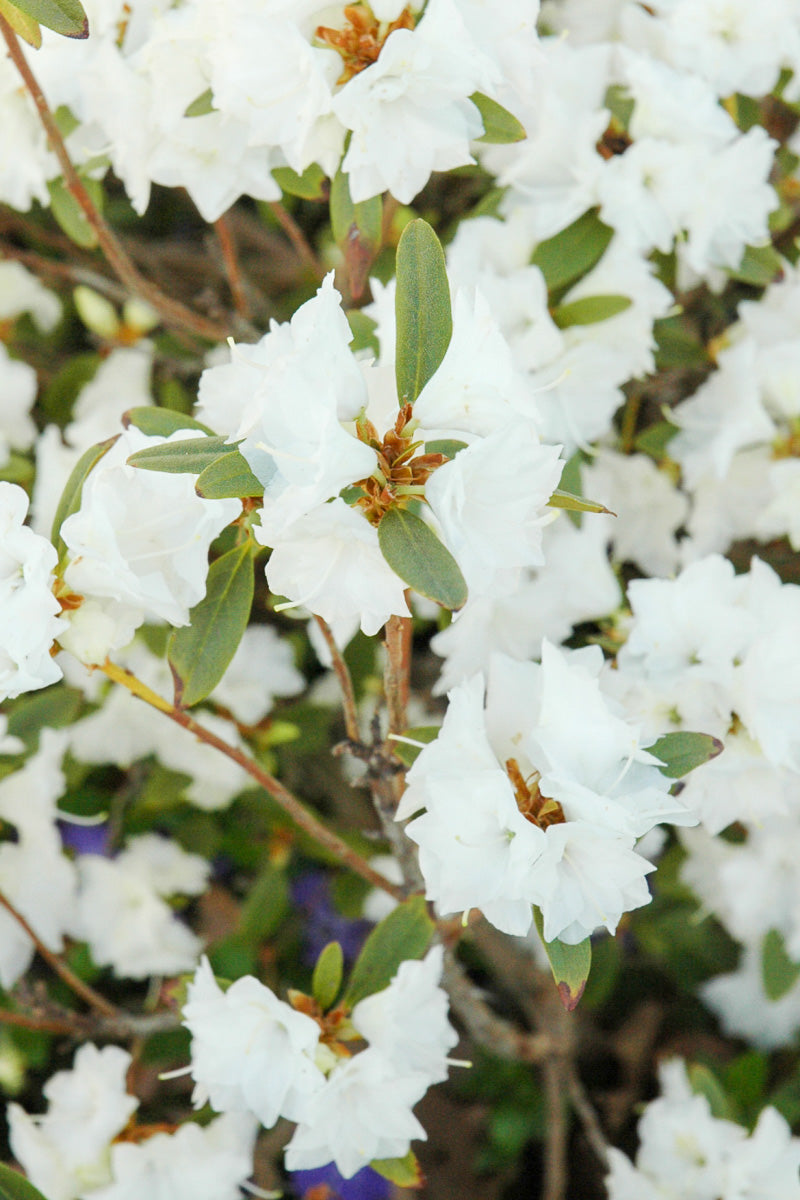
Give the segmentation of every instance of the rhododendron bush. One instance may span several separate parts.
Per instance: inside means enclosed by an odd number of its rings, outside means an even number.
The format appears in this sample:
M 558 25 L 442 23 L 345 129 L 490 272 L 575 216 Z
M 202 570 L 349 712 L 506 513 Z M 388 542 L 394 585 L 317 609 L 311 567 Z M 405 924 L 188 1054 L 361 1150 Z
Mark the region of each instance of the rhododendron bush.
M 245 1195 L 354 1200 L 402 1195 L 604 1200 L 800 1200 L 800 721 L 800 3 L 796 0 L 411 0 L 298 0 L 0 0 L 0 981 L 0 1081 L 6 1097 L 0 1200 L 229 1200 Z

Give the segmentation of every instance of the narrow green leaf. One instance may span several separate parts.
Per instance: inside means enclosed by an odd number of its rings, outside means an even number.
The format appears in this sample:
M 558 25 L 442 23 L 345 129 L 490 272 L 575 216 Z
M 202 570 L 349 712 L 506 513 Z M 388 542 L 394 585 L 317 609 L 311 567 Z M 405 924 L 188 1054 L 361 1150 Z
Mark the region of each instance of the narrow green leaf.
M 237 449 L 219 457 L 202 471 L 198 477 L 195 487 L 197 494 L 208 499 L 259 497 L 264 494 L 264 484 L 254 475 L 246 461 Z
M 22 1175 L 5 1164 L 0 1163 L 0 1200 L 45 1200 L 42 1194 Z
M 261 870 L 249 891 L 240 911 L 237 934 L 247 942 L 259 946 L 267 939 L 274 935 L 288 914 L 291 906 L 288 881 L 286 872 L 268 861 Z
M 81 692 L 61 682 L 39 691 L 26 694 L 14 702 L 13 707 L 8 714 L 8 734 L 22 738 L 28 744 L 36 739 L 43 728 L 63 728 L 73 723 L 83 707 L 84 700 Z
M 576 945 L 564 943 L 556 939 L 550 942 L 545 941 L 543 931 L 544 926 L 542 914 L 538 908 L 534 906 L 533 911 L 535 924 L 547 954 L 562 1004 L 567 1011 L 573 1011 L 581 999 L 591 967 L 591 943 L 589 937 Z
M 285 193 L 307 200 L 321 200 L 325 198 L 325 186 L 326 174 L 318 164 L 313 163 L 300 175 L 288 167 L 275 168 L 272 173 L 273 177 Z
M 333 1005 L 339 993 L 342 983 L 344 958 L 342 948 L 339 942 L 333 941 L 326 945 L 320 954 L 315 966 L 312 979 L 312 995 L 319 1005 L 323 1012 L 327 1012 Z
M 193 706 L 210 694 L 222 678 L 237 648 L 249 620 L 254 590 L 254 574 L 249 541 L 223 555 L 212 564 L 208 576 L 206 596 L 191 610 L 191 624 L 175 630 L 169 639 L 167 656 L 175 682 L 175 704 L 185 708 Z
M 582 451 L 577 450 L 566 462 L 562 470 L 559 492 L 577 500 L 582 500 L 582 476 L 581 471 L 583 459 Z M 582 520 L 582 512 L 572 508 L 567 510 L 570 521 L 578 528 L 581 528 Z M 558 507 L 558 504 L 552 506 Z
M 98 245 L 97 235 L 78 202 L 64 182 L 63 178 L 59 177 L 48 182 L 47 186 L 50 197 L 51 212 L 62 230 L 75 244 L 84 249 L 93 249 Z M 104 199 L 103 188 L 98 180 L 84 177 L 82 181 L 96 209 L 102 213 Z
M 532 255 L 531 262 L 541 270 L 550 295 L 561 293 L 588 273 L 601 259 L 613 236 L 613 230 L 600 220 L 597 209 L 591 209 L 558 233 L 540 243 Z
M 392 506 L 382 518 L 378 527 L 379 545 L 385 560 L 401 579 L 420 594 L 451 610 L 460 609 L 466 602 L 468 593 L 466 583 L 457 562 L 431 529 L 422 519 L 398 506 Z
M 617 515 L 599 502 L 587 498 L 581 497 L 562 489 L 556 489 L 552 494 L 547 502 L 548 506 L 576 512 L 604 513 L 612 515 Z
M 434 741 L 440 732 L 440 726 L 418 726 L 403 731 L 403 737 L 408 738 L 427 745 Z M 412 766 L 421 751 L 420 747 L 412 745 L 407 742 L 392 739 L 392 745 L 395 755 L 408 767 Z
M 695 768 L 719 755 L 724 749 L 723 743 L 711 735 L 692 732 L 678 731 L 664 735 L 645 749 L 663 763 L 659 770 L 669 778 L 681 778 Z
M 84 39 L 89 36 L 88 20 L 79 0 L 14 0 L 15 6 L 29 17 L 55 32 L 71 38 Z
M 656 355 L 656 365 L 659 370 L 674 368 L 701 368 L 710 366 L 711 360 L 706 348 L 698 338 L 697 331 L 683 315 L 677 315 L 659 319 L 654 322 L 653 331 L 657 346 Z
M 413 402 L 441 364 L 452 337 L 452 319 L 449 286 L 442 247 L 431 226 L 421 219 L 415 219 L 406 226 L 398 244 L 396 269 L 397 279 L 395 306 L 397 331 L 396 378 L 400 403 Z
M 780 254 L 769 244 L 761 247 L 746 246 L 741 260 L 737 268 L 728 271 L 729 276 L 735 280 L 757 287 L 765 287 L 771 283 L 782 278 L 784 273 L 785 263 Z
M 552 313 L 553 322 L 561 329 L 598 323 L 617 315 L 629 308 L 632 303 L 631 299 L 623 295 L 611 294 L 600 294 L 582 298 L 556 307 Z
M 102 361 L 99 355 L 94 353 L 83 353 L 70 358 L 64 364 L 55 374 L 45 388 L 41 403 L 48 417 L 63 427 L 71 418 L 74 404 L 80 392 L 94 377 Z
M 354 203 L 350 194 L 348 175 L 339 169 L 331 182 L 330 195 L 330 211 L 331 227 L 335 241 L 342 251 L 347 266 L 351 295 L 355 301 L 362 295 L 371 266 L 381 246 L 382 234 L 383 204 L 380 194 L 360 203 Z
M 131 409 L 124 413 L 122 419 L 123 428 L 127 428 L 132 425 L 149 436 L 157 436 L 168 437 L 179 429 L 192 429 L 214 437 L 213 431 L 190 416 L 175 410 L 153 406 L 144 406 Z
M 378 359 L 380 352 L 380 346 L 376 331 L 377 323 L 360 309 L 350 309 L 345 313 L 353 336 L 349 347 L 353 353 L 363 350 L 368 350 Z
M 371 1160 L 370 1167 L 380 1175 L 401 1188 L 418 1188 L 424 1185 L 425 1179 L 419 1163 L 413 1151 L 409 1150 L 403 1158 Z
M 198 96 L 188 105 L 183 114 L 185 118 L 193 118 L 208 115 L 215 111 L 213 104 L 213 90 L 209 86 L 205 91 Z
M 425 452 L 443 454 L 446 458 L 450 459 L 454 458 L 459 451 L 466 448 L 467 443 L 456 439 L 441 439 L 425 443 Z
M 144 469 L 172 473 L 186 473 L 198 475 L 208 466 L 224 455 L 231 452 L 232 447 L 223 435 L 210 437 L 192 438 L 145 448 L 130 455 L 127 460 L 127 464 Z
M 370 934 L 354 966 L 343 1002 L 350 1008 L 367 996 L 383 990 L 388 986 L 403 960 L 423 958 L 434 930 L 434 924 L 428 914 L 424 897 L 416 894 L 400 904 L 381 921 Z
M 66 546 L 60 536 L 61 527 L 66 519 L 80 508 L 83 483 L 93 468 L 117 440 L 119 434 L 87 449 L 73 468 L 63 492 L 54 517 L 51 533 L 51 539 L 60 556 L 66 551 Z
M 20 37 L 35 49 L 40 48 L 42 39 L 41 30 L 37 21 L 27 15 L 8 0 L 0 0 L 0 13 Z
M 713 1116 L 718 1119 L 729 1120 L 735 1120 L 737 1115 L 734 1110 L 731 1101 L 719 1079 L 706 1065 L 698 1063 L 688 1065 L 687 1074 L 692 1090 L 695 1094 L 705 1097 L 709 1104 Z
M 670 441 L 678 432 L 678 428 L 670 422 L 660 421 L 653 424 L 638 434 L 634 441 L 634 449 L 651 457 L 657 462 L 661 462 L 668 457 L 667 447 Z
M 779 930 L 773 928 L 768 931 L 762 941 L 761 967 L 764 990 L 769 1000 L 776 1001 L 789 992 L 800 977 L 800 964 L 793 961 L 788 955 L 783 937 Z
M 482 93 L 476 91 L 469 98 L 478 109 L 482 119 L 484 128 L 484 134 L 475 140 L 483 143 L 496 144 L 508 144 L 518 142 L 525 139 L 527 135 L 524 127 L 516 117 L 496 101 Z

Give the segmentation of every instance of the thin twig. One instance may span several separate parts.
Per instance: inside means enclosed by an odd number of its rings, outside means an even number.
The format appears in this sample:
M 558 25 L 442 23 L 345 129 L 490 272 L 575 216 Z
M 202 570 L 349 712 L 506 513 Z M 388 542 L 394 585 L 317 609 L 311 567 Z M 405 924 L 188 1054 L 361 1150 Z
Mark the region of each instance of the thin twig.
M 401 733 L 407 726 L 406 712 L 409 696 L 412 634 L 412 618 L 392 615 L 385 625 L 385 642 L 387 657 L 384 679 L 385 692 L 389 718 L 389 733 Z
M 75 1023 L 66 1019 L 61 1019 L 49 1017 L 41 1017 L 20 1013 L 5 1009 L 0 1009 L 0 1024 L 12 1025 L 26 1029 L 63 1035 L 74 1035 L 76 1031 Z
M 197 335 L 215 341 L 224 340 L 230 332 L 229 328 L 194 312 L 165 294 L 155 285 L 142 276 L 93 202 L 70 158 L 56 122 L 39 84 L 21 48 L 15 32 L 5 18 L 0 13 L 0 30 L 8 48 L 9 55 L 17 68 L 34 103 L 52 149 L 58 159 L 66 186 L 78 204 L 97 237 L 98 243 L 110 265 L 121 281 L 133 292 L 149 303 L 161 316 L 165 324 L 188 330 Z
M 405 891 L 374 870 L 366 860 L 316 818 L 292 793 L 244 752 L 228 743 L 204 727 L 186 712 L 165 700 L 130 672 L 106 660 L 100 668 L 109 678 L 120 684 L 147 703 L 161 711 L 174 722 L 192 733 L 202 742 L 213 747 L 235 762 L 267 791 L 296 825 L 353 871 L 372 885 L 386 892 L 399 901 L 405 898 Z
M 319 282 L 325 277 L 326 271 L 302 230 L 291 215 L 279 201 L 270 201 L 268 206 L 284 232 L 292 244 L 298 256 L 309 268 Z
M 574 1061 L 565 1064 L 567 1090 L 574 1110 L 582 1124 L 586 1138 L 603 1167 L 608 1167 L 609 1154 L 609 1143 L 604 1133 L 597 1114 L 580 1079 Z
M 331 656 L 333 667 L 336 673 L 342 695 L 345 726 L 348 738 L 353 742 L 358 742 L 360 737 L 355 696 L 350 672 L 348 666 L 328 624 L 322 617 L 315 615 L 315 620 L 325 641 Z
M 559 1057 L 547 1057 L 543 1064 L 544 1089 L 547 1112 L 547 1130 L 545 1142 L 544 1183 L 541 1200 L 563 1200 L 566 1193 L 567 1181 L 567 1124 L 563 1098 L 563 1060 Z
M 248 321 L 252 315 L 246 294 L 230 223 L 227 215 L 223 215 L 214 222 L 214 227 L 222 255 L 227 279 L 233 301 L 237 312 Z
M 47 947 L 25 918 L 0 891 L 0 905 L 9 913 L 25 932 L 34 944 L 38 953 L 64 982 L 94 1010 L 106 1017 L 115 1018 L 119 1015 L 117 1008 L 77 976 L 58 955 Z
M 513 1061 L 534 1064 L 542 1063 L 552 1052 L 552 1042 L 546 1033 L 533 1033 L 521 1029 L 492 1010 L 484 999 L 481 991 L 469 978 L 465 970 L 452 953 L 448 952 L 445 956 L 443 980 L 454 1010 L 475 1042 L 502 1058 Z

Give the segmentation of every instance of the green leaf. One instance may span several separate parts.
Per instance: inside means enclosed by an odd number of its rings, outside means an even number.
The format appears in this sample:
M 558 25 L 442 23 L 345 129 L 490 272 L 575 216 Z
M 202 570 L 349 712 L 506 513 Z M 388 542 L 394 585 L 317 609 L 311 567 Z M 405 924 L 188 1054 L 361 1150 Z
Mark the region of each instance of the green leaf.
M 378 526 L 378 540 L 384 559 L 402 580 L 422 595 L 451 610 L 460 609 L 467 601 L 467 586 L 457 562 L 431 529 L 422 519 L 396 505 L 386 512 Z
M 42 1194 L 22 1175 L 5 1164 L 0 1163 L 0 1200 L 45 1200 Z
M 425 1182 L 421 1167 L 413 1151 L 409 1150 L 403 1158 L 372 1160 L 369 1166 L 380 1175 L 401 1188 L 420 1188 Z
M 250 543 L 246 542 L 223 555 L 212 564 L 208 574 L 206 595 L 191 611 L 191 624 L 175 630 L 169 639 L 167 656 L 175 682 L 175 703 L 181 707 L 190 707 L 207 697 L 222 678 L 239 644 L 249 619 L 254 591 L 254 577 Z
M 325 198 L 325 173 L 317 163 L 311 163 L 301 175 L 297 173 L 288 167 L 275 168 L 272 173 L 273 177 L 285 193 L 307 200 L 321 200 Z
M 548 957 L 553 975 L 562 1004 L 567 1011 L 574 1011 L 581 998 L 590 972 L 592 952 L 589 937 L 574 946 L 555 939 L 549 942 L 545 941 L 543 932 L 544 924 L 540 910 L 534 906 L 533 911 L 534 921 Z
M 188 105 L 183 114 L 187 118 L 193 118 L 211 114 L 215 111 L 213 104 L 213 90 L 209 86 L 205 91 L 198 96 Z
M 127 460 L 128 464 L 144 469 L 172 473 L 186 473 L 200 475 L 205 468 L 222 456 L 230 452 L 232 448 L 224 436 L 215 436 L 186 439 L 166 444 L 147 447 L 130 455 Z
M 6 20 L 15 32 L 20 37 L 35 49 L 40 48 L 42 39 L 41 30 L 37 21 L 28 16 L 8 0 L 0 0 L 0 13 Z
M 29 459 L 13 451 L 8 453 L 8 457 L 0 468 L 0 480 L 19 484 L 25 486 L 32 482 L 35 472 L 34 463 Z
M 237 934 L 247 942 L 259 946 L 267 939 L 274 935 L 290 911 L 289 887 L 286 872 L 268 861 L 258 875 L 241 907 Z
M 196 482 L 195 489 L 199 496 L 209 499 L 260 497 L 264 495 L 264 484 L 254 475 L 245 459 L 237 449 L 218 458 L 201 472 Z
M 601 259 L 613 236 L 613 230 L 600 220 L 597 209 L 591 209 L 567 227 L 538 245 L 531 258 L 531 263 L 541 269 L 550 295 L 561 293 L 586 275 Z
M 707 1066 L 699 1063 L 688 1064 L 687 1073 L 690 1085 L 695 1094 L 705 1097 L 709 1104 L 713 1116 L 718 1119 L 729 1120 L 735 1120 L 737 1115 L 725 1090 L 718 1078 Z
M 369 935 L 354 966 L 343 1002 L 350 1008 L 367 996 L 383 990 L 388 986 L 403 961 L 424 957 L 434 930 L 434 924 L 428 914 L 424 896 L 415 895 L 400 904 L 381 921 Z
M 360 309 L 350 309 L 345 313 L 353 336 L 350 345 L 351 351 L 355 353 L 361 350 L 368 350 L 378 359 L 380 352 L 380 346 L 376 331 L 377 323 Z
M 555 308 L 552 313 L 553 322 L 561 329 L 595 324 L 615 316 L 629 308 L 632 303 L 631 299 L 623 295 L 611 294 L 599 294 L 578 299 Z
M 403 737 L 427 744 L 432 743 L 437 737 L 440 731 L 441 726 L 421 726 L 410 728 L 403 731 Z M 412 766 L 421 751 L 419 747 L 392 738 L 392 745 L 395 755 L 408 767 Z
M 425 453 L 439 453 L 450 459 L 454 458 L 459 451 L 466 448 L 467 443 L 456 439 L 441 439 L 425 443 Z
M 637 435 L 634 441 L 634 449 L 651 457 L 657 462 L 661 462 L 668 457 L 667 447 L 670 441 L 678 432 L 678 428 L 670 422 L 661 421 L 655 423 Z
M 144 406 L 131 409 L 123 414 L 122 423 L 125 429 L 132 425 L 149 436 L 157 436 L 168 437 L 179 429 L 192 429 L 214 437 L 213 431 L 190 416 L 175 410 L 153 406 Z
M 343 952 L 340 943 L 335 940 L 326 945 L 320 954 L 315 966 L 312 979 L 312 994 L 324 1013 L 332 1007 L 341 988 L 343 973 Z
M 52 214 L 62 230 L 72 242 L 84 249 L 94 249 L 98 243 L 96 231 L 90 223 L 77 200 L 69 190 L 60 176 L 47 182 Z M 103 208 L 103 191 L 99 180 L 83 177 L 82 182 L 96 209 L 101 212 Z
M 89 35 L 88 20 L 79 0 L 14 0 L 15 6 L 32 19 L 57 33 L 76 39 L 86 39 Z
M 612 515 L 616 515 L 598 501 L 582 497 L 562 489 L 556 489 L 552 494 L 547 502 L 548 506 L 576 512 L 606 513 Z
M 741 260 L 738 267 L 727 272 L 732 279 L 757 287 L 765 287 L 771 283 L 782 278 L 784 273 L 785 263 L 780 254 L 769 244 L 761 247 L 746 246 Z
M 484 134 L 475 140 L 483 143 L 496 144 L 508 144 L 518 142 L 525 139 L 527 135 L 524 127 L 515 116 L 497 102 L 480 92 L 475 92 L 469 98 L 479 111 L 484 127 Z
M 413 402 L 441 364 L 452 337 L 452 319 L 449 286 L 442 247 L 431 226 L 421 219 L 415 219 L 406 226 L 398 244 L 396 269 L 397 281 L 395 304 L 397 333 L 396 376 L 398 395 L 401 403 Z
M 33 693 L 27 693 L 15 702 L 10 712 L 7 705 L 8 721 L 7 731 L 11 735 L 19 737 L 29 744 L 34 741 L 43 728 L 62 728 L 74 723 L 84 704 L 83 694 L 75 688 L 69 687 L 62 682 Z
M 800 964 L 793 961 L 788 955 L 783 937 L 779 930 L 773 928 L 768 931 L 762 941 L 761 965 L 763 986 L 768 999 L 774 1002 L 778 1000 L 790 991 L 800 977 Z
M 119 434 L 87 449 L 77 462 L 70 475 L 59 502 L 54 518 L 51 533 L 51 539 L 61 557 L 66 551 L 66 547 L 60 536 L 61 527 L 66 519 L 80 508 L 83 483 L 93 468 L 117 440 Z
M 656 320 L 652 328 L 657 345 L 656 356 L 656 365 L 659 370 L 674 368 L 684 369 L 708 367 L 712 361 L 704 345 L 698 338 L 697 333 L 684 316 L 679 314 L 674 316 Z
M 380 194 L 360 203 L 354 203 L 350 194 L 348 176 L 340 168 L 331 182 L 330 195 L 330 216 L 333 235 L 344 256 L 348 272 L 351 295 L 355 301 L 362 295 L 371 266 L 380 248 L 382 239 L 383 203 Z
M 83 353 L 68 359 L 52 378 L 46 387 L 41 400 L 42 406 L 51 420 L 63 426 L 71 417 L 74 404 L 80 392 L 94 377 L 102 361 L 97 353 Z
M 660 772 L 670 778 L 681 778 L 695 768 L 719 755 L 724 749 L 723 743 L 718 739 L 710 735 L 692 732 L 678 731 L 664 735 L 645 749 L 661 761 Z

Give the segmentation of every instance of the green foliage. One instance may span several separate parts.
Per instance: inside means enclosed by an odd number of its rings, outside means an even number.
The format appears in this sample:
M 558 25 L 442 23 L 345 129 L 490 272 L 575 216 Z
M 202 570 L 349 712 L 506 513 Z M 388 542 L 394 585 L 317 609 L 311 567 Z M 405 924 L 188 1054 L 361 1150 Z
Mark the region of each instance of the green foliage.
M 49 418 L 60 425 L 65 425 L 71 417 L 75 401 L 80 392 L 94 377 L 101 363 L 101 357 L 95 353 L 86 353 L 70 357 L 55 374 L 45 388 L 40 402 L 43 409 Z
M 170 408 L 144 406 L 128 410 L 123 416 L 122 421 L 126 428 L 132 425 L 148 436 L 168 437 L 179 430 L 189 429 L 212 435 L 212 431 L 207 427 L 188 415 Z
M 436 739 L 440 731 L 440 726 L 419 726 L 404 730 L 403 736 L 428 745 Z M 395 753 L 407 767 L 411 767 L 421 751 L 420 747 L 398 740 L 393 740 L 392 744 Z
M 563 943 L 557 939 L 547 942 L 544 937 L 544 924 L 541 911 L 535 906 L 533 912 L 536 927 L 546 952 L 561 1001 L 567 1011 L 571 1012 L 576 1008 L 583 994 L 590 971 L 592 956 L 591 943 L 589 937 L 574 945 Z
M 0 13 L 10 25 L 14 32 L 35 49 L 40 47 L 42 39 L 41 30 L 38 22 L 24 12 L 9 0 L 0 0 Z
M 186 473 L 198 475 L 208 466 L 224 455 L 232 451 L 224 436 L 214 436 L 191 438 L 155 446 L 149 446 L 130 455 L 127 460 L 128 464 L 143 469 L 169 473 Z
M 168 658 L 175 684 L 175 702 L 179 707 L 189 708 L 206 698 L 221 680 L 236 651 L 249 621 L 254 591 L 254 577 L 251 546 L 249 539 L 212 563 L 208 575 L 205 597 L 191 610 L 190 625 L 175 629 L 168 644 Z
M 561 489 L 556 489 L 547 501 L 547 506 L 564 509 L 580 513 L 586 512 L 611 514 L 610 510 L 598 501 L 594 501 Z
M 687 774 L 692 770 L 719 755 L 723 749 L 723 743 L 718 739 L 707 734 L 680 731 L 664 735 L 645 749 L 661 761 L 660 771 L 670 778 L 677 779 Z
M 343 973 L 344 958 L 341 943 L 334 941 L 327 944 L 320 953 L 314 969 L 312 980 L 312 994 L 322 1011 L 326 1012 L 332 1007 L 341 988 Z
M 61 177 L 48 181 L 47 187 L 50 197 L 50 206 L 52 214 L 62 230 L 76 245 L 84 249 L 94 249 L 98 243 L 97 235 L 80 205 Z M 89 178 L 83 178 L 82 182 L 96 210 L 103 212 L 103 190 L 99 181 Z
M 397 285 L 395 301 L 396 325 L 396 381 L 400 403 L 413 402 L 441 364 L 452 337 L 452 320 L 449 286 L 442 247 L 431 226 L 421 219 L 415 219 L 406 226 L 400 239 L 397 252 Z
M 613 230 L 600 220 L 597 209 L 591 209 L 558 233 L 538 245 L 530 261 L 541 270 L 553 302 L 557 301 L 566 290 L 585 276 L 600 261 L 613 236 Z
M 46 1200 L 38 1190 L 22 1175 L 5 1164 L 0 1163 L 0 1200 Z
M 378 538 L 381 551 L 387 563 L 403 581 L 422 595 L 451 610 L 460 609 L 467 601 L 467 585 L 456 561 L 425 521 L 397 505 L 389 509 L 378 526 Z
M 213 89 L 209 87 L 199 95 L 188 105 L 184 112 L 183 116 L 187 118 L 193 118 L 211 114 L 214 110 L 213 101 Z
M 742 258 L 737 268 L 729 270 L 728 274 L 737 281 L 756 287 L 762 288 L 783 277 L 784 271 L 784 261 L 778 252 L 770 245 L 758 246 L 746 246 Z
M 633 302 L 626 296 L 614 294 L 599 294 L 578 299 L 555 307 L 552 312 L 553 321 L 561 329 L 577 326 L 591 325 L 611 318 L 627 310 Z
M 470 99 L 480 113 L 485 133 L 475 140 L 483 143 L 496 144 L 511 144 L 525 139 L 527 135 L 524 127 L 515 116 L 496 101 L 478 91 L 471 95 Z
M 279 167 L 272 170 L 273 177 L 279 185 L 284 193 L 311 201 L 324 200 L 326 175 L 318 164 L 312 163 L 300 175 L 288 167 Z
M 331 181 L 330 194 L 330 211 L 331 227 L 334 239 L 342 251 L 347 265 L 351 294 L 355 300 L 362 295 L 371 265 L 381 247 L 383 210 L 382 196 L 378 195 L 360 203 L 353 203 L 349 187 L 349 177 L 340 169 Z
M 677 427 L 668 421 L 659 421 L 649 426 L 634 439 L 634 449 L 651 457 L 657 462 L 663 462 L 668 456 L 668 444 L 678 431 Z
M 773 928 L 766 933 L 762 941 L 761 956 L 762 981 L 766 995 L 770 1001 L 778 1001 L 792 989 L 800 976 L 800 964 L 793 961 L 788 955 L 784 939 L 779 930 Z
M 58 33 L 71 38 L 84 39 L 89 36 L 88 20 L 79 0 L 14 0 L 14 6 L 34 21 Z
M 91 471 L 117 440 L 115 436 L 86 450 L 75 465 L 66 484 L 55 513 L 51 533 L 51 540 L 56 547 L 60 558 L 66 551 L 66 546 L 59 533 L 65 520 L 80 509 L 83 484 Z
M 371 931 L 353 968 L 343 1001 L 350 1009 L 367 996 L 383 990 L 388 986 L 403 961 L 423 957 L 428 948 L 435 927 L 428 914 L 424 897 L 417 894 L 400 904 Z
M 396 1185 L 401 1188 L 420 1188 L 424 1183 L 424 1177 L 417 1159 L 413 1151 L 409 1150 L 403 1158 L 374 1160 L 369 1164 L 376 1172 Z
M 253 473 L 246 460 L 238 450 L 234 449 L 229 453 L 221 455 L 202 470 L 196 482 L 195 489 L 199 496 L 209 499 L 240 498 L 261 497 L 264 491 L 264 485 Z

